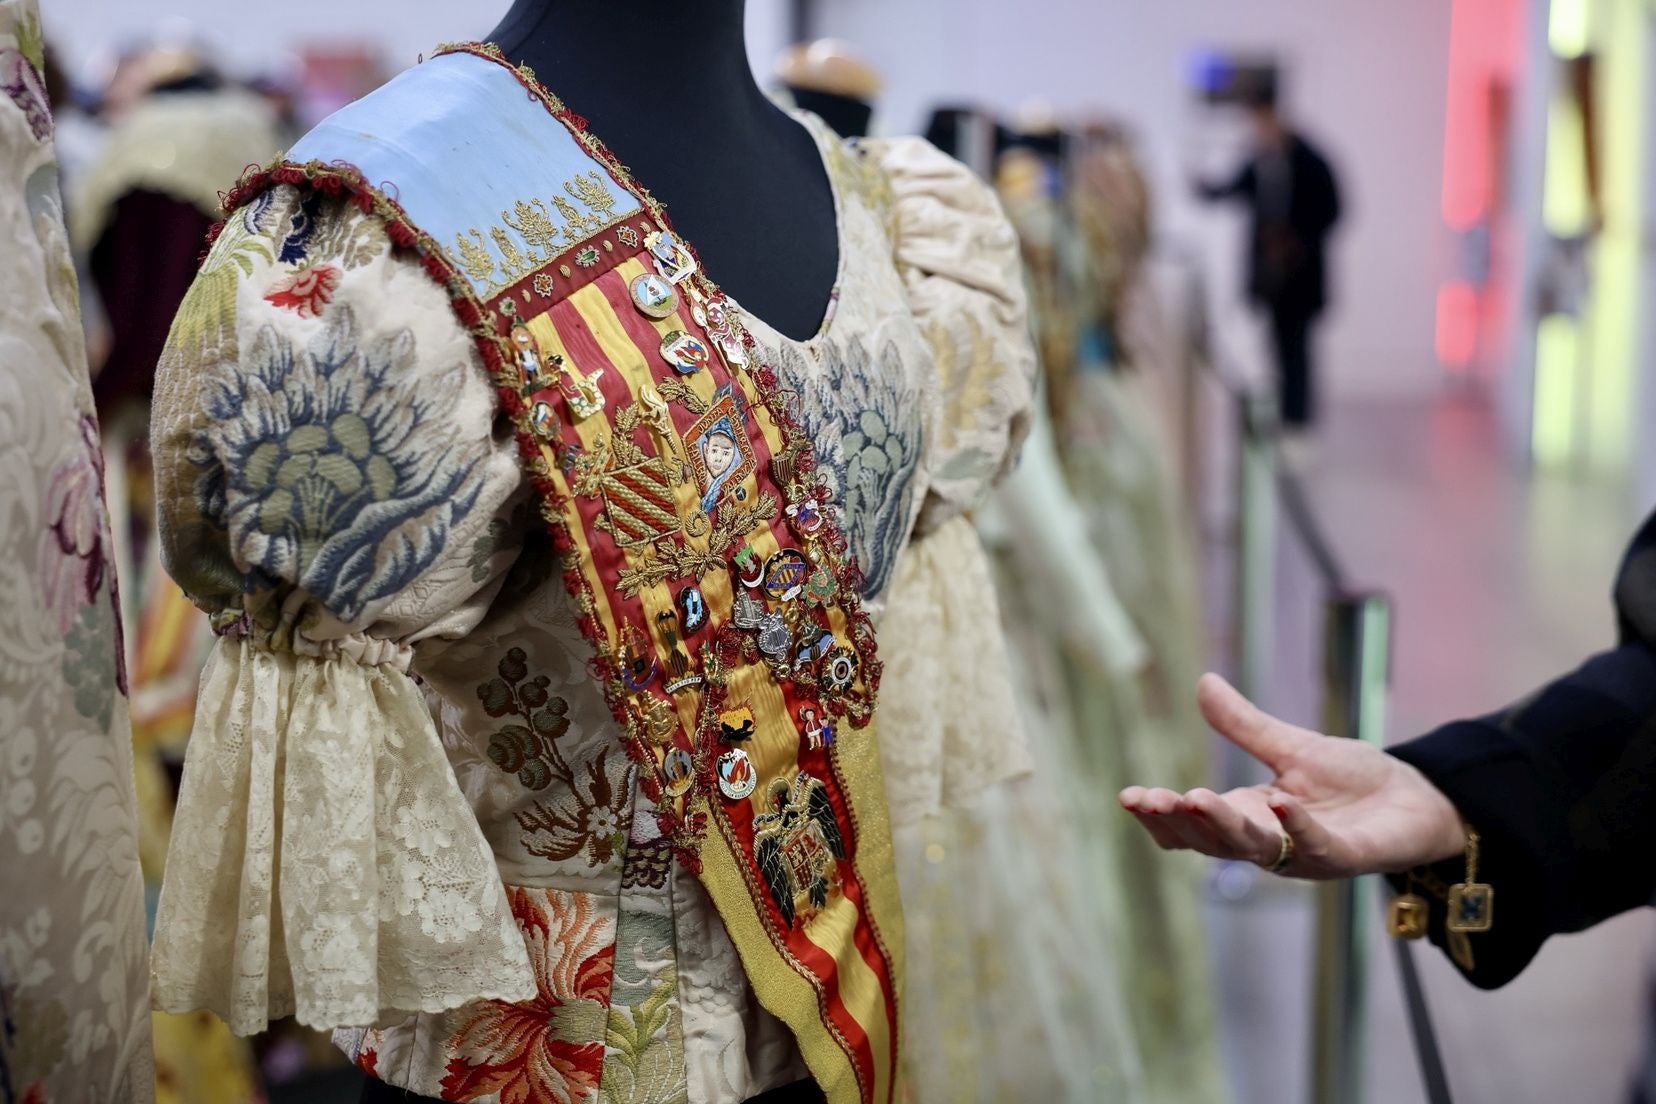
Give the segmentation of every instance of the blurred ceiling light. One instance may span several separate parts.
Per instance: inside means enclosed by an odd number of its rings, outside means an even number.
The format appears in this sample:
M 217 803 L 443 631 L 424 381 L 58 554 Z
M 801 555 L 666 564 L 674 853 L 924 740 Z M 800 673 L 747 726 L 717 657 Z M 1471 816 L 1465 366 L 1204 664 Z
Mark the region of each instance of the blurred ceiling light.
M 1591 45 L 1591 16 L 1592 0 L 1552 0 L 1550 7 L 1548 33 L 1550 47 L 1557 56 L 1568 59 L 1579 57 L 1588 52 Z

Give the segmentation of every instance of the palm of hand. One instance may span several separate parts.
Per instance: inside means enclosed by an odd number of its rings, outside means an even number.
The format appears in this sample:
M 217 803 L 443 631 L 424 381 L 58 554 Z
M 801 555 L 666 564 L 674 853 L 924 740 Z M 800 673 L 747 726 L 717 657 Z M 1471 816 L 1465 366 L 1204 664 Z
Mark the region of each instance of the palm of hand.
M 1200 788 L 1181 795 L 1169 790 L 1131 787 L 1120 798 L 1162 847 L 1195 849 L 1214 856 L 1272 866 L 1283 852 L 1285 834 L 1293 840 L 1293 860 L 1286 872 L 1305 878 L 1337 878 L 1365 872 L 1399 870 L 1456 854 L 1462 846 L 1459 818 L 1445 797 L 1411 767 L 1365 743 L 1325 736 L 1289 725 L 1259 711 L 1216 676 L 1206 676 L 1198 690 L 1203 712 L 1215 728 L 1275 772 L 1273 783 L 1217 794 Z

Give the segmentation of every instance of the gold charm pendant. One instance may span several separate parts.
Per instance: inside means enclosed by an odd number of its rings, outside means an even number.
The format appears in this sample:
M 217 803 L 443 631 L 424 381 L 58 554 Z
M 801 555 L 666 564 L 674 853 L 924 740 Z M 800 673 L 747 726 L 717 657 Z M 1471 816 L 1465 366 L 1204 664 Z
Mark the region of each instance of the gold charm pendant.
M 1388 912 L 1388 930 L 1392 937 L 1405 940 L 1415 940 L 1425 937 L 1428 931 L 1429 913 L 1428 905 L 1424 898 L 1412 892 L 1398 896 L 1391 901 Z
M 1494 887 L 1486 883 L 1466 882 L 1452 886 L 1449 891 L 1447 928 L 1450 932 L 1463 934 L 1485 932 L 1491 930 L 1493 918 Z

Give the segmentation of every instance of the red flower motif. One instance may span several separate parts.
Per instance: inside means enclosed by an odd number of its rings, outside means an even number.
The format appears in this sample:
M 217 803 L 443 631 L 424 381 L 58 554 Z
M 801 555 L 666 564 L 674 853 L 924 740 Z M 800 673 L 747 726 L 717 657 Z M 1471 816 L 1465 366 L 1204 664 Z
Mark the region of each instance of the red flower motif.
M 520 1004 L 481 1001 L 447 1044 L 451 1055 L 441 1087 L 446 1100 L 465 1102 L 498 1092 L 500 1104 L 581 1104 L 596 1097 L 604 1056 L 603 1028 L 613 977 L 615 932 L 612 918 L 599 912 L 589 895 L 508 886 L 509 899 L 536 974 L 539 993 L 534 1000 Z
M 44 1082 L 37 1081 L 27 1086 L 17 1104 L 49 1104 Z
M 370 1048 L 365 1048 L 358 1053 L 355 1062 L 356 1066 L 369 1075 L 378 1076 L 377 1065 L 377 1050 Z
M 264 298 L 276 306 L 296 311 L 302 319 L 316 317 L 331 300 L 340 280 L 340 270 L 331 265 L 315 265 L 303 269 L 277 282 L 267 293 Z

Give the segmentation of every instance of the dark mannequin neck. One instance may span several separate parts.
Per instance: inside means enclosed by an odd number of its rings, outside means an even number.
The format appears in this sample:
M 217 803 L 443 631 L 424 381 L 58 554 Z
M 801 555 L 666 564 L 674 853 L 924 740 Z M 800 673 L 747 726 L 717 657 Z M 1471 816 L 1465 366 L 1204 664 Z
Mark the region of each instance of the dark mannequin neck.
M 745 0 L 516 0 L 490 38 L 511 60 L 526 63 L 578 113 L 589 117 L 595 132 L 606 139 L 605 125 L 627 126 L 627 119 L 611 109 L 612 105 L 636 104 L 651 91 L 675 102 L 690 94 L 707 109 L 699 112 L 672 111 L 672 128 L 726 128 L 733 113 L 738 121 L 775 110 L 754 79 L 743 44 Z M 665 122 L 657 113 L 653 125 L 660 130 Z
M 709 273 L 747 308 L 789 337 L 813 335 L 829 297 L 839 259 L 833 196 L 814 139 L 763 95 L 748 66 L 744 38 L 745 0 L 517 0 L 490 37 L 513 62 L 528 63 L 548 88 L 560 97 L 668 209 L 676 228 L 697 248 Z

